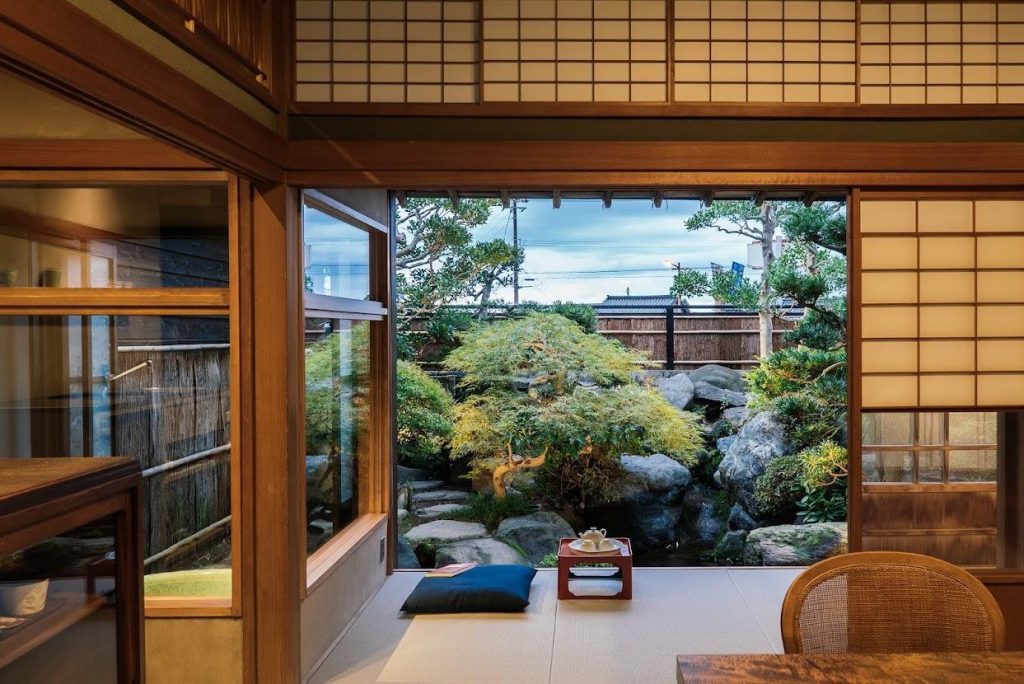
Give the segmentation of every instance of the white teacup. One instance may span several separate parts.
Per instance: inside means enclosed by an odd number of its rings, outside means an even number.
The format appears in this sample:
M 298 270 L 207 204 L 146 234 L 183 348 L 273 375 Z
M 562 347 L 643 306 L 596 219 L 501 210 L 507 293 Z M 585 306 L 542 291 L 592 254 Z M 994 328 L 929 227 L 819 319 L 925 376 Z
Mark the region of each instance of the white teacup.
M 10 616 L 21 616 L 32 615 L 45 609 L 49 579 L 20 582 L 0 583 L 0 613 Z

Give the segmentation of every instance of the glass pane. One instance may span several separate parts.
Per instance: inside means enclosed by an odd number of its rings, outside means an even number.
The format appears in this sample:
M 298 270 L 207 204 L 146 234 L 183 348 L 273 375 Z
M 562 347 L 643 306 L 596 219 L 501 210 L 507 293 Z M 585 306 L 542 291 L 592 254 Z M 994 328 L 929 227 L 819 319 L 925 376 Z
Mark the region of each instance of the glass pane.
M 913 482 L 913 451 L 865 451 L 862 462 L 864 482 Z
M 918 453 L 918 477 L 917 481 L 921 483 L 941 483 L 943 479 L 944 460 L 942 451 L 924 451 Z
M 105 517 L 0 557 L 0 664 L 0 684 L 19 684 L 32 682 L 118 682 L 117 661 L 115 531 L 114 517 Z M 11 653 L 21 654 L 10 660 Z
M 949 443 L 959 445 L 993 445 L 997 443 L 997 414 L 993 412 L 966 412 L 964 413 L 949 413 L 950 427 Z
M 917 443 L 921 445 L 942 445 L 944 442 L 944 414 L 940 413 L 920 413 L 918 416 L 918 424 Z
M 307 526 L 307 549 L 310 554 L 321 546 L 358 515 L 358 489 L 357 474 L 360 461 L 368 446 L 369 382 L 369 322 L 331 319 L 306 319 L 305 373 Z
M 228 287 L 228 219 L 226 186 L 222 184 L 185 186 L 137 185 L 94 187 L 0 187 L 0 287 L 102 288 L 117 287 Z
M 137 457 L 144 472 L 144 549 L 147 594 L 230 595 L 231 533 L 230 449 L 230 356 L 228 319 L 223 317 L 139 316 L 0 316 L 0 454 L 6 457 L 121 456 Z
M 996 449 L 986 449 L 982 450 L 963 450 L 949 451 L 949 482 L 992 482 L 996 481 L 997 453 Z
M 876 445 L 880 446 L 893 445 L 909 445 L 913 444 L 914 424 L 914 414 L 908 413 L 862 413 L 862 444 L 867 445 Z
M 369 299 L 369 235 L 366 231 L 328 215 L 312 207 L 303 206 L 303 231 L 305 274 L 305 290 L 310 293 L 363 300 Z

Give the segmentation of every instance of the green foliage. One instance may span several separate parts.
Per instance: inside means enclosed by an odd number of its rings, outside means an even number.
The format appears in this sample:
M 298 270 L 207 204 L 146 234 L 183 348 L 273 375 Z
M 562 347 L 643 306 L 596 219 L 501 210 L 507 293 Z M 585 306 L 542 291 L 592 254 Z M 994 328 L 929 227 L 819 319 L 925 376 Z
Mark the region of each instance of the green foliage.
M 336 456 L 353 444 L 365 427 L 369 405 L 369 325 L 357 322 L 351 328 L 329 331 L 318 340 L 307 346 L 305 354 L 305 433 L 307 454 L 324 454 Z
M 755 480 L 754 495 L 757 509 L 755 513 L 758 518 L 772 521 L 791 522 L 798 511 L 798 503 L 806 492 L 803 482 L 805 470 L 803 461 L 798 455 L 787 455 L 775 458 L 769 462 L 764 473 Z
M 511 492 L 504 497 L 500 498 L 489 492 L 472 494 L 465 504 L 463 509 L 456 512 L 452 515 L 452 519 L 482 522 L 489 531 L 495 530 L 501 522 L 507 518 L 522 516 L 534 512 L 536 508 L 527 497 L 519 493 Z
M 804 464 L 804 477 L 803 482 L 808 488 L 819 489 L 829 487 L 847 475 L 848 461 L 847 449 L 832 441 L 828 440 L 816 446 L 800 451 L 800 457 Z
M 558 564 L 558 558 L 557 553 L 552 552 L 552 553 L 545 554 L 538 565 L 538 567 L 543 568 L 557 568 Z
M 642 353 L 627 349 L 617 342 L 598 335 L 585 333 L 581 327 L 563 316 L 551 313 L 531 313 L 520 319 L 511 319 L 477 327 L 462 335 L 462 344 L 445 359 L 445 368 L 464 373 L 463 384 L 471 389 L 498 388 L 511 389 L 524 380 L 528 381 L 531 396 L 538 398 L 566 393 L 585 379 L 604 387 L 628 382 L 632 372 L 651 364 Z
M 683 298 L 710 296 L 717 302 L 724 302 L 742 309 L 755 310 L 759 308 L 759 292 L 757 286 L 747 279 L 737 277 L 730 271 L 717 271 L 710 274 L 696 269 L 681 269 L 675 276 L 670 294 Z
M 772 403 L 780 398 L 800 393 L 811 393 L 827 405 L 838 408 L 844 407 L 846 402 L 846 372 L 845 367 L 846 355 L 844 350 L 823 350 L 797 347 L 780 350 L 761 360 L 746 376 L 751 398 L 750 407 L 756 411 L 771 407 Z
M 589 305 L 557 301 L 553 304 L 541 304 L 534 302 L 526 302 L 513 310 L 514 316 L 534 312 L 541 312 L 558 314 L 576 323 L 585 333 L 596 333 L 598 322 L 596 310 Z
M 509 284 L 516 266 L 522 264 L 523 254 L 521 249 L 499 239 L 482 242 L 474 242 L 474 230 L 488 221 L 497 201 L 467 198 L 455 206 L 446 198 L 415 198 L 409 200 L 396 217 L 398 247 L 396 255 L 398 303 L 406 318 L 427 317 L 430 326 L 435 311 L 445 305 L 461 301 L 477 302 L 482 306 L 489 302 L 494 288 Z M 431 343 L 433 333 L 437 332 L 443 347 L 444 331 L 429 331 L 424 336 L 412 333 L 407 319 L 399 327 L 404 340 L 401 349 L 404 358 L 416 358 L 424 345 Z
M 678 269 L 669 292 L 670 294 L 680 298 L 692 298 L 704 296 L 708 294 L 710 290 L 710 276 L 704 271 L 691 268 Z
M 783 216 L 784 231 L 788 239 L 816 245 L 840 254 L 845 254 L 847 233 L 846 218 L 843 204 L 829 203 L 816 204 L 809 207 L 794 203 L 788 203 L 782 212 Z
M 405 361 L 399 361 L 397 369 L 397 455 L 400 463 L 414 467 L 435 470 L 445 456 L 443 452 L 454 431 L 452 398 L 440 383 L 428 375 L 415 364 Z
M 657 391 L 630 383 L 630 374 L 643 366 L 645 358 L 595 334 L 588 334 L 567 318 L 552 313 L 530 313 L 524 317 L 478 327 L 463 336 L 463 344 L 448 356 L 446 367 L 465 373 L 463 384 L 479 391 L 457 406 L 455 429 L 452 440 L 452 458 L 469 460 L 471 475 L 491 472 L 500 465 L 514 463 L 513 457 L 534 458 L 545 455 L 546 461 L 537 475 L 537 486 L 545 498 L 557 505 L 581 506 L 609 497 L 622 471 L 617 457 L 623 453 L 663 453 L 691 466 L 703 441 L 694 415 L 677 411 Z
M 791 522 L 795 515 L 800 523 L 845 521 L 846 511 L 846 486 L 847 450 L 834 442 L 826 441 L 815 446 L 805 449 L 794 455 L 781 456 L 769 462 L 764 473 L 755 480 L 755 501 L 757 505 L 756 516 L 778 522 Z
M 847 499 L 845 486 L 834 486 L 826 488 L 807 489 L 805 495 L 798 503 L 799 508 L 798 521 L 803 524 L 827 522 L 842 522 L 847 520 Z

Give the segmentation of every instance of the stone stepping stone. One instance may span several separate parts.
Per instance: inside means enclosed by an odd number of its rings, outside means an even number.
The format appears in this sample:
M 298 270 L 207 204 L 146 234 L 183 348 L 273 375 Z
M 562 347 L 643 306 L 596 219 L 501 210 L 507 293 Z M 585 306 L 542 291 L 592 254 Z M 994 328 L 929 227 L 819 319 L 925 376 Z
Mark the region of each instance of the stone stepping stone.
M 453 563 L 475 562 L 481 565 L 504 564 L 513 564 L 533 567 L 532 563 L 519 552 L 507 544 L 493 538 L 482 538 L 456 542 L 438 547 L 435 564 L 441 566 Z
M 440 488 L 444 483 L 439 480 L 419 480 L 408 483 L 408 485 L 413 492 L 417 492 L 429 490 L 434 490 Z
M 467 501 L 469 497 L 469 492 L 454 490 L 430 490 L 415 493 L 412 498 L 412 508 L 423 507 L 427 505 L 439 503 L 455 503 Z
M 464 509 L 466 507 L 459 504 L 450 503 L 448 504 L 437 504 L 418 509 L 415 512 L 416 517 L 426 521 L 439 519 L 448 516 Z
M 485 527 L 482 523 L 447 520 L 436 520 L 412 528 L 404 535 L 414 547 L 428 540 L 436 540 L 442 544 L 484 537 L 488 534 Z

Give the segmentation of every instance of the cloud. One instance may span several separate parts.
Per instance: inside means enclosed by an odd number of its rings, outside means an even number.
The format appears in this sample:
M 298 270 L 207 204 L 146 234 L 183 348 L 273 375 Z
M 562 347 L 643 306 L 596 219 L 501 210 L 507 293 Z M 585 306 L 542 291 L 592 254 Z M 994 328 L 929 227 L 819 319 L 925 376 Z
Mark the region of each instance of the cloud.
M 519 214 L 519 237 L 527 255 L 521 274 L 521 299 L 549 303 L 557 300 L 598 303 L 609 294 L 654 294 L 667 294 L 672 281 L 672 270 L 663 263 L 666 258 L 687 267 L 707 268 L 712 262 L 728 266 L 732 261 L 745 262 L 748 239 L 711 230 L 688 232 L 684 221 L 700 207 L 696 201 L 668 200 L 661 209 L 655 209 L 649 200 L 616 200 L 608 210 L 597 200 L 564 200 L 560 209 L 554 210 L 549 201 L 530 200 Z M 510 213 L 496 206 L 489 221 L 475 231 L 478 240 L 501 238 L 512 240 Z M 496 291 L 496 297 L 512 302 L 512 287 Z

